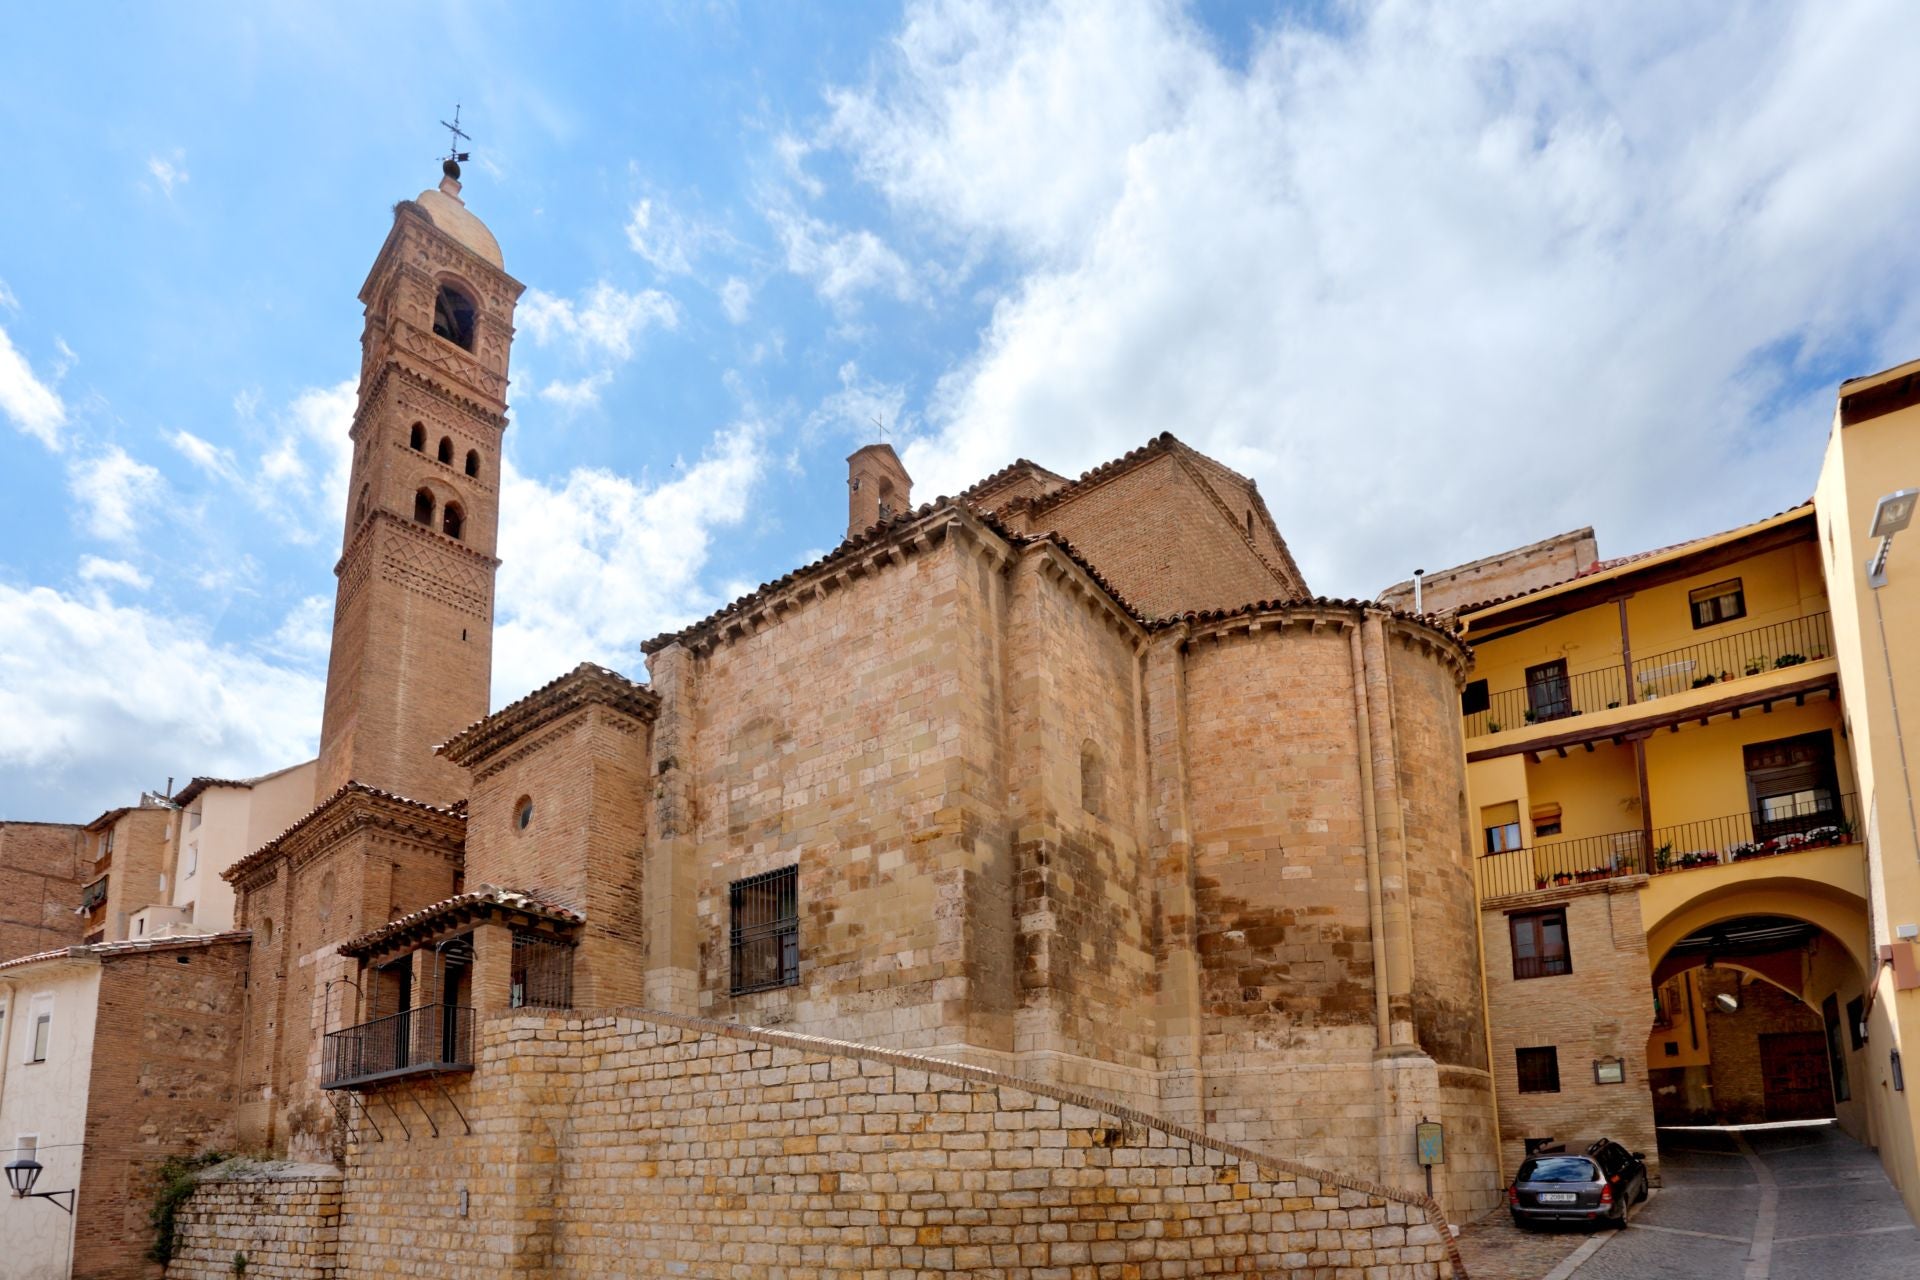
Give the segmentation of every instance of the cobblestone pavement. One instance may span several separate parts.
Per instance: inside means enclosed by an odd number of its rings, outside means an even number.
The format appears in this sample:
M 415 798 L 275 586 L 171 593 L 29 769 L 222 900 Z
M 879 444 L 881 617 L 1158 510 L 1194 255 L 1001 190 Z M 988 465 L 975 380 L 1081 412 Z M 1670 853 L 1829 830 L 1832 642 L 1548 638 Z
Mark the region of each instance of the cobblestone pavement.
M 1514 1229 L 1503 1210 L 1463 1230 L 1459 1243 L 1472 1280 L 1742 1280 L 1911 1280 L 1920 1275 L 1920 1234 L 1873 1154 L 1829 1122 L 1730 1129 L 1668 1129 L 1660 1134 L 1663 1188 L 1635 1211 L 1625 1232 L 1601 1231 L 1597 1239 L 1583 1227 L 1536 1233 Z M 1591 1242 L 1595 1247 L 1576 1262 L 1571 1257 Z

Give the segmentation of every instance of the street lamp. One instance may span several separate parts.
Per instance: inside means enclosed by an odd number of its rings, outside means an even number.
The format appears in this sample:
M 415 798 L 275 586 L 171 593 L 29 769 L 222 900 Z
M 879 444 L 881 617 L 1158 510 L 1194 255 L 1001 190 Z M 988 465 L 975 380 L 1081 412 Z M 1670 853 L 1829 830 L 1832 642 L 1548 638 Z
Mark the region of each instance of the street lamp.
M 6 1178 L 15 1198 L 46 1198 L 58 1205 L 71 1215 L 74 1210 L 75 1191 L 71 1190 L 55 1192 L 37 1192 L 32 1189 L 44 1168 L 40 1163 L 32 1159 L 21 1159 L 5 1165 Z M 65 1204 L 61 1203 L 60 1197 L 65 1197 Z

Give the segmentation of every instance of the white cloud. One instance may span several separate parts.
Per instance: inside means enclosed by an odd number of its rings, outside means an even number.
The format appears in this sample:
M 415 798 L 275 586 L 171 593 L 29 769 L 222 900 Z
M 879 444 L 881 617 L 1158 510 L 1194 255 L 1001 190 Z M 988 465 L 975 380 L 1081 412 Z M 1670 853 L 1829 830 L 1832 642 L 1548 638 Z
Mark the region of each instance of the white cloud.
M 1620 552 L 1739 522 L 1805 495 L 1817 466 L 1836 380 L 1920 350 L 1920 309 L 1905 301 L 1920 255 L 1907 224 L 1920 201 L 1920 167 L 1886 164 L 1920 128 L 1920 78 L 1910 73 L 1920 11 L 1878 0 L 1739 13 L 1642 2 L 1605 7 L 1539 1 L 1343 8 L 1337 31 L 1276 24 L 1231 65 L 1172 7 L 1080 0 L 1045 6 L 955 2 L 913 4 L 890 60 L 871 84 L 835 93 L 826 136 L 906 219 L 969 251 L 996 245 L 1020 272 L 1001 293 L 978 349 L 943 379 L 906 462 L 926 492 L 952 491 L 1021 452 L 1071 472 L 1170 430 L 1255 476 L 1316 589 L 1370 593 L 1412 567 L 1467 559 L 1589 521 Z M 818 231 L 795 218 L 782 232 L 794 269 L 830 280 Z
M 291 609 L 273 635 L 274 646 L 280 653 L 322 669 L 328 658 L 331 646 L 333 597 L 324 595 L 313 595 L 304 598 Z
M 729 277 L 721 287 L 718 295 L 723 309 L 729 320 L 736 325 L 745 323 L 748 318 L 752 301 L 752 288 L 746 281 L 738 277 Z
M 828 430 L 849 433 L 864 443 L 877 439 L 877 428 L 882 426 L 895 443 L 914 425 L 905 412 L 906 390 L 905 385 L 882 383 L 862 376 L 856 362 L 848 361 L 837 370 L 841 389 L 825 398 L 807 420 L 806 431 L 812 437 Z
M 240 483 L 240 473 L 232 450 L 216 445 L 188 431 L 183 429 L 162 433 L 164 440 L 197 468 L 210 476 L 236 483 Z
M 811 280 L 818 295 L 841 308 L 849 307 L 860 293 L 884 290 L 903 301 L 914 298 L 919 288 L 907 263 L 876 234 L 866 229 L 848 231 L 811 216 L 785 208 L 771 207 L 764 211 L 781 244 L 789 272 Z
M 586 659 L 637 675 L 643 670 L 640 642 L 704 614 L 722 603 L 702 578 L 715 530 L 739 523 L 751 508 L 750 495 L 766 469 L 762 426 L 749 420 L 720 433 L 701 457 L 667 479 L 648 483 L 595 468 L 576 468 L 555 485 L 522 474 L 509 464 L 504 470 L 497 621 L 494 637 L 494 706 L 503 705 Z
M 146 168 L 170 200 L 177 186 L 184 185 L 189 182 L 190 176 L 184 166 L 184 153 L 177 149 L 168 157 L 156 155 L 149 158 Z
M 649 289 L 633 293 L 624 292 L 606 281 L 597 282 L 577 303 L 533 287 L 527 290 L 516 311 L 516 324 L 529 333 L 538 347 L 561 343 L 580 356 L 598 355 L 620 361 L 631 358 L 636 340 L 651 328 L 675 329 L 679 322 L 679 307 L 668 293 Z
M 306 545 L 337 534 L 344 515 L 352 461 L 351 427 L 358 400 L 356 381 L 348 379 L 330 386 L 303 389 L 285 408 L 263 419 L 261 395 L 249 389 L 236 394 L 233 402 L 236 415 L 251 436 L 264 442 L 259 454 L 243 460 L 234 449 L 215 444 L 184 429 L 161 433 L 166 442 L 200 471 L 231 486 L 253 507 L 272 518 L 266 527 L 291 543 Z
M 59 450 L 62 446 L 62 431 L 67 422 L 66 408 L 59 394 L 50 386 L 36 377 L 24 355 L 15 348 L 5 329 L 0 327 L 0 409 L 18 430 L 37 439 L 48 449 Z M 17 307 L 10 293 L 5 298 L 9 310 Z
M 85 600 L 46 588 L 21 589 L 0 583 L 0 810 L 10 817 L 71 820 L 75 814 L 126 802 L 142 789 L 158 789 L 168 776 L 248 776 L 310 757 L 317 732 L 324 682 L 213 641 L 190 620 L 114 604 L 101 593 Z
M 151 579 L 132 564 L 123 561 L 111 560 L 92 555 L 86 555 L 80 560 L 79 575 L 84 582 L 97 583 L 113 582 L 140 590 L 144 590 L 151 586 Z
M 824 184 L 816 177 L 805 171 L 805 160 L 815 148 L 811 143 L 792 134 L 784 132 L 774 139 L 774 150 L 789 181 L 812 197 L 818 198 L 824 194 Z
M 86 528 L 93 536 L 110 541 L 127 541 L 142 526 L 164 497 L 165 483 L 158 469 L 134 459 L 119 445 L 109 445 L 102 453 L 72 462 L 68 468 L 68 488 L 84 512 Z
M 724 240 L 725 236 L 715 228 L 689 219 L 652 198 L 639 199 L 633 207 L 625 229 L 630 248 L 662 273 L 684 275 L 693 272 L 695 260 L 708 246 Z
M 570 412 L 597 405 L 602 390 L 612 382 L 612 370 L 601 370 L 571 381 L 551 381 L 540 386 L 535 393 L 539 398 L 555 404 Z

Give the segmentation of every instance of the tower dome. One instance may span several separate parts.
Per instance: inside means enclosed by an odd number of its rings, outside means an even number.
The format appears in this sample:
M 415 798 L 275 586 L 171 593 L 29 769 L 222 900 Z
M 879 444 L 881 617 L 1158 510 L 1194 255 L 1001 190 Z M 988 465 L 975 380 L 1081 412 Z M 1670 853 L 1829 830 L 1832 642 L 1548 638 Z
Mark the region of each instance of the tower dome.
M 437 188 L 424 191 L 417 197 L 416 203 L 427 212 L 434 225 L 493 266 L 504 270 L 503 260 L 497 241 L 482 221 L 467 209 L 460 197 L 461 184 L 455 175 L 457 168 L 449 164 L 449 171 Z

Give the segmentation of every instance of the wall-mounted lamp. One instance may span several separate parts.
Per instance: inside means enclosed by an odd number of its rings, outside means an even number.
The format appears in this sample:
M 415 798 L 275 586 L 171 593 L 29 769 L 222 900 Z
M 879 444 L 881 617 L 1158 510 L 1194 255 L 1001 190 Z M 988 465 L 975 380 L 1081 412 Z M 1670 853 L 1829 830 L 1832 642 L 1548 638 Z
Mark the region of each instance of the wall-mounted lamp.
M 1883 496 L 1877 503 L 1869 532 L 1870 536 L 1879 539 L 1879 543 L 1866 565 L 1869 586 L 1876 589 L 1886 584 L 1886 562 L 1894 535 L 1908 527 L 1912 520 L 1917 502 L 1920 502 L 1920 489 L 1903 489 Z
M 46 1198 L 58 1205 L 71 1215 L 74 1210 L 75 1191 L 39 1192 L 32 1190 L 44 1168 L 40 1163 L 30 1158 L 12 1162 L 5 1166 L 6 1178 L 15 1198 Z M 61 1203 L 60 1197 L 65 1197 L 65 1202 Z

